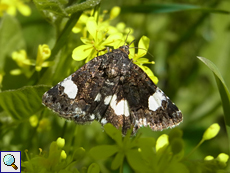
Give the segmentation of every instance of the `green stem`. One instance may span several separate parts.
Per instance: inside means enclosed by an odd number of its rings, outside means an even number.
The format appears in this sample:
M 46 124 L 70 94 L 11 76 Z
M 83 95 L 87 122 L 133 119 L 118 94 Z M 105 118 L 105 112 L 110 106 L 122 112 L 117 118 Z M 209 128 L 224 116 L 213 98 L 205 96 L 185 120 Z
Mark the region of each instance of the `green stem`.
M 123 173 L 123 164 L 121 164 L 120 168 L 119 173 Z
M 74 14 L 73 14 L 65 26 L 65 27 L 58 38 L 54 47 L 52 50 L 52 53 L 50 58 L 48 59 L 53 60 L 54 60 L 54 59 L 57 54 L 66 43 L 68 39 L 72 29 L 80 17 L 82 13 L 83 12 L 78 12 Z
M 193 154 L 196 149 L 206 140 L 202 139 L 196 146 L 194 149 L 193 147 L 193 150 L 183 159 L 186 159 Z

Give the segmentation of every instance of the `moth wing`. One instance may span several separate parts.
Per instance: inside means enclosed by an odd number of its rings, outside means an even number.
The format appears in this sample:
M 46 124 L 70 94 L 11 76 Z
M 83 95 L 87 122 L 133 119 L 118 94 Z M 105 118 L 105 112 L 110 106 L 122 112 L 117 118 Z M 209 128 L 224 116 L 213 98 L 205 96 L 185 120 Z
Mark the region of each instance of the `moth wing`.
M 105 73 L 102 67 L 103 63 L 106 62 L 108 57 L 104 55 L 97 57 L 90 61 L 68 77 L 63 80 L 46 92 L 43 96 L 42 100 L 44 105 L 56 112 L 62 117 L 73 120 L 81 124 L 95 120 L 93 119 L 99 120 L 101 115 L 102 109 L 106 109 L 106 107 L 101 107 L 101 110 L 94 114 L 96 112 L 93 110 L 98 110 L 97 108 L 105 97 L 105 94 L 112 94 L 114 88 L 116 87 L 118 80 L 114 79 L 108 80 L 104 77 Z M 113 86 L 107 86 L 113 84 Z
M 118 128 L 122 128 L 122 133 L 126 135 L 126 131 L 133 126 L 133 134 L 141 127 L 145 126 L 145 127 L 149 126 L 153 130 L 162 130 L 169 127 L 173 127 L 179 124 L 182 120 L 182 113 L 172 101 L 165 95 L 163 91 L 158 88 L 141 68 L 134 64 L 133 64 L 128 75 L 124 77 L 126 79 L 122 82 L 118 82 L 123 84 L 122 85 L 118 85 L 115 92 L 111 97 L 110 103 L 105 115 L 101 120 L 102 124 L 110 123 Z

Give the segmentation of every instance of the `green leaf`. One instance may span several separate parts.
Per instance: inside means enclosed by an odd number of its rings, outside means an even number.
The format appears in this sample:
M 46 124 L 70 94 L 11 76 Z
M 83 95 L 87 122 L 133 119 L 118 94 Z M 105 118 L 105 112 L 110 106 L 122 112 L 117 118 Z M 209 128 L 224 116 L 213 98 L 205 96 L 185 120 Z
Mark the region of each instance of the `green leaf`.
M 63 5 L 62 3 L 64 3 L 65 3 L 64 1 L 61 3 L 62 2 L 59 0 L 51 0 L 53 1 L 47 0 L 33 0 L 33 1 L 39 10 L 41 10 L 45 16 L 50 15 L 50 13 L 53 13 L 57 15 L 64 16 L 68 16 L 68 12 L 67 14 L 66 12 Z M 46 11 L 48 12 L 45 12 Z
M 125 6 L 121 7 L 121 12 L 126 13 L 131 13 L 129 12 L 138 13 L 166 13 L 191 10 L 195 10 L 211 12 L 222 13 L 228 14 L 230 13 L 229 11 L 221 10 L 217 9 L 205 8 L 198 6 L 187 4 L 177 4 L 173 3 L 175 4 L 139 4 L 135 6 Z
M 199 59 L 211 70 L 214 74 L 219 91 L 221 98 L 222 103 L 224 112 L 225 123 L 228 136 L 229 144 L 230 142 L 230 109 L 230 94 L 228 89 L 225 83 L 223 78 L 215 64 L 209 60 L 205 58 L 201 57 L 196 57 Z M 230 147 L 229 150 L 230 152 Z
M 2 18 L 0 25 L 0 66 L 0 72 L 3 71 L 4 64 L 6 56 L 11 56 L 11 54 L 12 52 L 22 48 L 26 46 L 25 45 L 22 34 L 20 26 L 17 20 L 13 17 L 9 15 L 8 16 L 6 12 Z
M 89 152 L 92 157 L 96 160 L 103 159 L 105 159 L 112 156 L 113 155 L 117 152 L 118 152 L 118 147 L 115 145 L 101 145 L 99 146 L 93 147 Z
M 112 163 L 111 168 L 111 169 L 115 170 L 119 168 L 121 165 L 122 167 L 122 165 L 124 158 L 124 153 L 118 152 L 120 153 L 117 153 Z
M 42 96 L 50 87 L 51 86 L 38 85 L 36 86 L 28 86 L 15 90 L 8 90 L 0 93 L 0 106 L 7 112 L 12 116 L 12 118 L 19 120 L 19 119 L 26 118 L 34 114 L 42 108 L 42 103 L 41 105 L 42 100 Z
M 70 6 L 66 8 L 66 12 L 70 13 L 74 13 L 78 11 L 84 11 L 84 10 L 92 8 L 98 5 L 101 1 L 102 0 L 86 0 L 86 1 L 79 4 L 77 4 L 77 3 Z
M 132 147 L 137 147 L 135 146 L 146 148 L 153 148 L 155 146 L 156 142 L 156 140 L 152 137 L 142 137 L 144 138 L 140 138 L 138 139 L 133 141 L 132 143 Z
M 122 136 L 121 131 L 115 128 L 112 124 L 108 123 L 104 126 L 105 131 L 112 139 L 116 141 L 119 146 L 122 146 Z
M 98 164 L 94 163 L 92 163 L 89 167 L 87 173 L 99 173 L 100 172 L 100 168 Z
M 76 149 L 75 150 L 73 156 L 73 160 L 78 161 L 82 160 L 82 159 L 85 155 L 85 149 L 81 147 Z
M 135 150 L 133 149 L 131 150 L 129 150 L 126 155 L 129 165 L 135 170 L 141 172 L 152 172 L 146 167 L 146 163 L 143 159 L 140 153 L 141 152 L 137 152 L 139 151 L 135 149 Z

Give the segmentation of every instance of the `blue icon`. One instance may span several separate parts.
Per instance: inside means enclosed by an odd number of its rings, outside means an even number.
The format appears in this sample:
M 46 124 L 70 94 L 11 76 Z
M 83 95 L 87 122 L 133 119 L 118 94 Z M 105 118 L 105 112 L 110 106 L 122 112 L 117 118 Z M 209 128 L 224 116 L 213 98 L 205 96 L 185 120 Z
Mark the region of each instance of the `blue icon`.
M 15 159 L 13 155 L 9 154 L 8 154 L 4 156 L 3 160 L 4 164 L 8 166 L 12 166 L 16 171 L 18 168 L 14 163 L 15 163 Z

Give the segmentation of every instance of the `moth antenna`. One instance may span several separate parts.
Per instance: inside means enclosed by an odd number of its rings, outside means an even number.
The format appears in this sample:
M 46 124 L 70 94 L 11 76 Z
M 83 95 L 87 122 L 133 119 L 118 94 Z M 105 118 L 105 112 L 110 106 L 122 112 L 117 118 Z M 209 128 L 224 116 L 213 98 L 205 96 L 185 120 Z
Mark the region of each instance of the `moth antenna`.
M 129 27 L 129 31 L 126 37 L 124 45 L 124 47 L 126 43 L 129 35 L 131 33 L 131 29 Z M 135 42 L 133 41 L 127 46 L 131 45 L 132 42 Z
M 153 58 L 155 57 L 150 53 L 147 51 L 147 49 L 136 47 L 129 47 L 129 49 L 134 48 L 145 50 L 146 50 L 147 54 L 148 54 Z M 132 42 L 133 42 L 133 41 L 132 40 Z
M 131 42 L 130 43 L 128 46 L 130 46 L 134 41 L 135 43 L 135 39 Z

